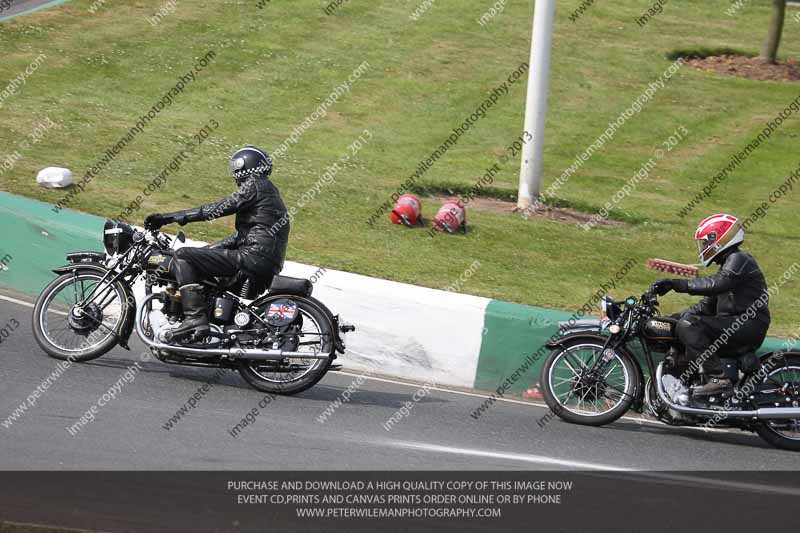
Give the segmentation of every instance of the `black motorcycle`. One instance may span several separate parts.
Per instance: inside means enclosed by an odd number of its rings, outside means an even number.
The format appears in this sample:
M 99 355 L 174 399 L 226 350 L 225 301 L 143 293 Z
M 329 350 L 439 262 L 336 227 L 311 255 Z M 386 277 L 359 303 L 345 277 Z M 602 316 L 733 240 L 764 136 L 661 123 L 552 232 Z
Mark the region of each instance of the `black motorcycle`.
M 723 367 L 734 380 L 734 389 L 711 396 L 693 396 L 691 387 L 705 382 L 707 378 L 686 362 L 683 349 L 675 335 L 677 320 L 659 315 L 657 296 L 649 290 L 638 301 L 634 296 L 619 302 L 603 296 L 601 319 L 560 323 L 560 337 L 546 345 L 552 350 L 543 366 L 541 380 L 545 401 L 552 411 L 565 421 L 578 424 L 597 426 L 608 424 L 623 416 L 629 409 L 645 411 L 666 424 L 679 426 L 730 427 L 754 432 L 775 447 L 800 452 L 800 352 L 787 350 L 767 353 L 758 358 L 752 350 L 741 350 L 730 358 L 722 358 Z M 641 348 L 640 357 L 634 356 L 635 340 Z M 653 354 L 661 354 L 657 365 Z
M 33 335 L 40 347 L 54 358 L 82 363 L 100 357 L 117 345 L 129 350 L 128 341 L 133 329 L 161 362 L 180 365 L 236 369 L 250 385 L 261 391 L 287 395 L 298 393 L 316 384 L 330 368 L 338 353 L 344 354 L 345 346 L 341 334 L 354 330 L 354 326 L 340 325 L 339 320 L 323 303 L 311 296 L 313 287 L 309 280 L 276 276 L 263 296 L 262 280 L 240 274 L 232 278 L 217 278 L 205 282 L 210 330 L 204 338 L 187 342 L 172 338 L 171 331 L 184 320 L 177 283 L 169 268 L 176 242 L 186 240 L 181 232 L 174 241 L 158 231 L 139 231 L 124 223 L 106 221 L 103 241 L 106 252 L 79 252 L 67 254 L 68 264 L 54 270 L 59 276 L 45 287 L 37 301 L 33 313 Z M 133 290 L 134 282 L 144 282 L 144 297 L 137 303 Z

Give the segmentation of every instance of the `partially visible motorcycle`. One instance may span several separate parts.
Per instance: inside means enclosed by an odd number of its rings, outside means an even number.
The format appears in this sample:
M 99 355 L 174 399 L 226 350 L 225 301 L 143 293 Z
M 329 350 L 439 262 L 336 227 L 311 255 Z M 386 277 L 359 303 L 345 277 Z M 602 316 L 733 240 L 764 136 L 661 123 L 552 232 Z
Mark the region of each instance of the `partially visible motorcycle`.
M 183 342 L 172 338 L 171 332 L 184 318 L 177 283 L 169 268 L 177 242 L 186 241 L 182 233 L 173 239 L 157 231 L 140 231 L 127 224 L 110 220 L 105 222 L 103 240 L 105 252 L 78 252 L 67 254 L 68 264 L 53 270 L 59 276 L 45 287 L 36 302 L 33 314 L 33 335 L 40 347 L 55 359 L 83 362 L 100 357 L 117 345 L 129 350 L 128 341 L 133 330 L 161 362 L 172 364 L 237 370 L 250 385 L 261 391 L 285 395 L 296 394 L 313 386 L 327 373 L 338 354 L 346 352 L 342 334 L 356 329 L 343 323 L 320 301 L 312 297 L 313 284 L 308 280 L 275 275 L 267 292 L 260 286 L 264 281 L 241 274 L 231 278 L 216 278 L 205 282 L 210 330 L 205 338 Z M 144 282 L 144 297 L 137 303 L 133 290 L 133 284 L 142 278 Z
M 615 301 L 608 296 L 603 296 L 601 319 L 560 323 L 560 336 L 546 345 L 553 349 L 544 363 L 541 378 L 544 399 L 553 412 L 565 421 L 582 425 L 601 426 L 615 421 L 631 409 L 644 410 L 666 424 L 680 426 L 728 427 L 755 432 L 771 445 L 785 450 L 800 451 L 800 352 L 789 350 L 773 351 L 757 358 L 753 350 L 741 349 L 731 357 L 722 359 L 723 366 L 737 378 L 733 389 L 713 396 L 692 396 L 691 386 L 704 383 L 707 378 L 701 373 L 695 372 L 683 362 L 682 347 L 676 336 L 676 319 L 659 315 L 657 295 L 650 289 L 638 299 L 632 296 L 622 301 Z M 646 369 L 634 355 L 633 347 L 638 340 Z M 660 356 L 657 364 L 655 354 Z

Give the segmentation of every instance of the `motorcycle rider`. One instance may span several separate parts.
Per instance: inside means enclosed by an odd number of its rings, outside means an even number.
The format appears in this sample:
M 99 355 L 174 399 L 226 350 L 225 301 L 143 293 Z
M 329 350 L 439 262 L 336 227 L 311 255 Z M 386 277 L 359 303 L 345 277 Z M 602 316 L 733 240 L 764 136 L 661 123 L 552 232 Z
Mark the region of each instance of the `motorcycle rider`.
M 698 226 L 695 236 L 702 264 L 707 267 L 713 262 L 721 266 L 715 275 L 693 279 L 660 279 L 653 284 L 653 291 L 662 296 L 670 291 L 705 296 L 702 300 L 685 311 L 672 316 L 679 319 L 676 330 L 677 336 L 686 348 L 686 357 L 702 366 L 709 379 L 707 383 L 693 388 L 694 396 L 709 396 L 732 388 L 732 380 L 725 377 L 719 355 L 734 355 L 747 347 L 755 351 L 764 341 L 770 321 L 766 280 L 754 258 L 739 248 L 744 239 L 744 228 L 736 217 L 725 214 L 717 214 L 706 218 Z M 729 339 L 717 350 L 709 349 L 726 331 Z M 738 321 L 742 322 L 737 330 L 732 325 Z
M 204 291 L 200 281 L 214 276 L 233 277 L 240 271 L 250 279 L 267 286 L 282 269 L 290 230 L 287 210 L 276 187 L 271 181 L 272 159 L 265 151 L 248 144 L 234 153 L 229 160 L 229 169 L 237 184 L 237 190 L 222 200 L 191 209 L 164 214 L 156 213 L 147 216 L 144 223 L 146 229 L 156 230 L 165 225 L 176 222 L 182 226 L 190 222 L 204 221 L 235 214 L 236 233 L 218 242 L 203 248 L 185 247 L 178 249 L 170 266 L 178 282 L 185 321 L 171 332 L 174 338 L 201 337 L 209 330 Z

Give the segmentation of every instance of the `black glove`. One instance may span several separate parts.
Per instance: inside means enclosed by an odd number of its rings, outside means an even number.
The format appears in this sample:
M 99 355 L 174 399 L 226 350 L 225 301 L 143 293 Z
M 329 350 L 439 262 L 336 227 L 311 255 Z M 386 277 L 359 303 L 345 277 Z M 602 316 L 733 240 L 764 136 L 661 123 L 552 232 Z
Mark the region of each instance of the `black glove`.
M 144 220 L 144 226 L 146 230 L 158 230 L 163 226 L 171 222 L 168 218 L 161 214 L 154 213 L 147 216 Z
M 673 290 L 673 280 L 669 279 L 659 279 L 653 283 L 651 287 L 651 291 L 659 296 L 663 296 Z
M 688 292 L 688 280 L 682 279 L 659 279 L 652 285 L 651 289 L 656 295 L 662 296 L 674 290 L 675 292 L 684 293 Z

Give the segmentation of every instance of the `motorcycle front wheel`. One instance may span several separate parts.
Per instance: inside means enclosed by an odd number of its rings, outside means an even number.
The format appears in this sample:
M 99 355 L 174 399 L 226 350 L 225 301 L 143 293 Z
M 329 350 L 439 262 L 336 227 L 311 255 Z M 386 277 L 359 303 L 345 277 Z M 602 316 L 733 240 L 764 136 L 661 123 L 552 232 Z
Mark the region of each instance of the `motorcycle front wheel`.
M 50 356 L 57 359 L 84 362 L 100 357 L 117 345 L 116 331 L 128 312 L 125 292 L 119 283 L 109 284 L 103 281 L 103 273 L 92 270 L 78 270 L 60 276 L 47 285 L 37 300 L 33 312 L 32 320 L 33 336 L 39 346 Z M 95 294 L 88 303 L 83 301 L 94 290 Z
M 626 413 L 636 395 L 638 380 L 635 364 L 627 354 L 616 352 L 611 355 L 607 354 L 603 360 L 603 343 L 590 339 L 577 338 L 569 341 L 550 353 L 543 366 L 541 380 L 544 399 L 552 412 L 567 422 L 584 425 L 601 426 L 615 421 Z M 595 364 L 602 359 L 600 367 Z

